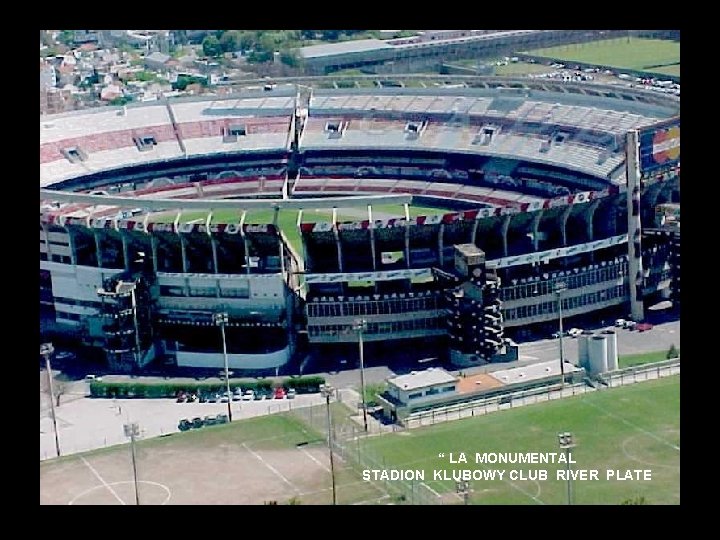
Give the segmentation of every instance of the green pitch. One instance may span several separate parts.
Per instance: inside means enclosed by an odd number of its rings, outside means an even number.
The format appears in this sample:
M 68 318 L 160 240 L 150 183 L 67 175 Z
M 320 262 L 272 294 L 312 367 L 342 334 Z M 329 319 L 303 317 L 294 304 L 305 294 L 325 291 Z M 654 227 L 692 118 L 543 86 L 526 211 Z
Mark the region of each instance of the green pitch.
M 558 401 L 522 407 L 475 418 L 453 421 L 429 427 L 369 438 L 363 442 L 362 453 L 387 469 L 425 469 L 426 484 L 440 494 L 451 493 L 451 499 L 459 503 L 454 481 L 433 480 L 433 469 L 507 469 L 504 480 L 476 480 L 470 482 L 473 492 L 469 502 L 473 504 L 567 504 L 567 482 L 556 479 L 556 472 L 566 467 L 559 464 L 475 464 L 475 452 L 559 452 L 557 433 L 568 431 L 573 433 L 577 445 L 573 452 L 575 470 L 594 469 L 599 470 L 599 480 L 574 481 L 574 503 L 579 504 L 619 504 L 628 499 L 644 498 L 646 504 L 678 504 L 680 495 L 679 482 L 679 425 L 680 393 L 679 376 L 613 389 L 608 389 Z M 651 471 L 651 481 L 606 480 L 606 470 L 647 470 Z M 509 469 L 533 470 L 546 469 L 549 475 L 546 481 L 519 480 L 508 481 Z M 465 452 L 468 463 L 449 464 L 448 456 L 451 451 L 456 461 L 460 452 Z M 445 458 L 437 457 L 444 452 Z
M 580 62 L 661 73 L 679 75 L 680 53 L 680 43 L 675 41 L 637 38 L 618 38 L 609 40 L 603 40 L 577 44 L 573 44 L 534 50 L 528 53 L 553 58 L 566 62 Z
M 296 253 L 302 256 L 302 245 L 300 235 L 297 228 L 298 210 L 294 209 L 281 209 L 277 217 L 279 227 Z M 374 219 L 386 219 L 392 217 L 404 217 L 405 213 L 403 205 L 397 204 L 372 204 Z M 364 204 L 359 206 L 337 209 L 337 221 L 354 221 L 367 219 L 367 208 Z M 332 221 L 332 209 L 315 209 L 311 207 L 303 210 L 301 221 L 305 223 Z M 245 222 L 249 224 L 273 223 L 275 211 L 271 209 L 253 209 L 247 211 Z M 212 223 L 239 223 L 242 215 L 242 209 L 220 209 L 213 211 Z M 452 210 L 446 208 L 415 205 L 409 205 L 410 218 L 422 215 L 431 215 L 442 214 Z M 180 223 L 187 223 L 191 222 L 204 223 L 207 219 L 209 211 L 205 210 L 183 212 L 180 217 Z M 151 218 L 152 222 L 173 222 L 177 216 L 176 211 L 153 214 Z

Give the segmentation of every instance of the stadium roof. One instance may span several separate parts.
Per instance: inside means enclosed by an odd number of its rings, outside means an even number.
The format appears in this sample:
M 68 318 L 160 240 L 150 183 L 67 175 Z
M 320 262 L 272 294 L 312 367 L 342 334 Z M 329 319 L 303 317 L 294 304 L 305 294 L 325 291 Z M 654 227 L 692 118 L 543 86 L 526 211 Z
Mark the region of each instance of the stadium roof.
M 426 370 L 407 374 L 388 379 L 388 383 L 393 385 L 403 390 L 413 390 L 441 384 L 456 382 L 459 379 L 441 368 L 430 368 Z
M 305 58 L 317 58 L 342 54 L 358 53 L 386 49 L 392 49 L 392 47 L 382 40 L 376 39 L 367 39 L 363 40 L 357 40 L 337 43 L 323 44 L 299 48 L 300 55 Z

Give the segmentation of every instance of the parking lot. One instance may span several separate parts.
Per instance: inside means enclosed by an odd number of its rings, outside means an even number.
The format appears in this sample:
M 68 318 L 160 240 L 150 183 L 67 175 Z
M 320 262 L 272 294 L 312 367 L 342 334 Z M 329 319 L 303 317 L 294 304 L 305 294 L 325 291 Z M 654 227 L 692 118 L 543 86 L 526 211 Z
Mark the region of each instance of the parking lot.
M 123 424 L 136 422 L 140 425 L 142 437 L 153 437 L 178 432 L 178 425 L 181 420 L 227 413 L 227 403 L 177 403 L 175 399 L 95 399 L 76 395 L 74 399 L 69 399 L 56 409 L 61 454 L 65 455 L 96 448 L 128 442 L 124 434 Z M 293 399 L 274 399 L 258 401 L 231 401 L 233 420 L 271 414 L 295 408 L 321 404 L 325 401 L 319 394 L 299 395 Z M 40 435 L 40 460 L 55 457 L 56 453 L 49 403 L 44 407 L 41 398 Z

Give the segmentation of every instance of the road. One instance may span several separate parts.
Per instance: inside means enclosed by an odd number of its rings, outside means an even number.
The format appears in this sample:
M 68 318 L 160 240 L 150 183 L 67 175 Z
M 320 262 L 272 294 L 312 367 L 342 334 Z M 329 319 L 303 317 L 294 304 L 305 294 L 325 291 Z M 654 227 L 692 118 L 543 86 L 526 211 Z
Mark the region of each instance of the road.
M 87 397 L 88 384 L 83 381 L 68 382 L 57 411 L 57 418 L 60 435 L 61 449 L 64 454 L 126 442 L 122 427 L 129 419 L 140 423 L 146 437 L 176 432 L 179 419 L 213 415 L 226 412 L 227 404 L 211 403 L 175 403 L 175 399 L 128 399 L 124 400 L 96 399 Z M 680 348 L 680 329 L 679 320 L 658 325 L 646 333 L 618 329 L 618 350 L 621 355 L 666 350 L 673 344 Z M 489 364 L 485 366 L 462 370 L 465 374 L 519 366 L 545 361 L 559 360 L 559 344 L 557 339 L 545 339 L 532 342 L 520 344 L 520 359 L 516 362 Z M 322 404 L 325 400 L 318 394 L 296 396 L 295 400 L 272 400 L 253 402 L 233 402 L 233 414 L 236 419 L 269 414 L 298 407 Z M 41 396 L 40 427 L 40 457 L 44 459 L 55 456 L 54 441 L 47 390 L 46 372 L 40 371 Z M 373 366 L 365 369 L 365 384 L 379 383 L 398 373 L 424 369 L 434 364 L 430 363 L 389 367 Z M 360 389 L 360 369 L 348 369 L 329 373 L 322 373 L 328 383 L 338 389 L 351 388 Z M 578 340 L 569 337 L 563 339 L 565 357 L 568 361 L 578 362 Z M 112 375 L 113 379 L 139 380 L 152 378 L 135 378 Z

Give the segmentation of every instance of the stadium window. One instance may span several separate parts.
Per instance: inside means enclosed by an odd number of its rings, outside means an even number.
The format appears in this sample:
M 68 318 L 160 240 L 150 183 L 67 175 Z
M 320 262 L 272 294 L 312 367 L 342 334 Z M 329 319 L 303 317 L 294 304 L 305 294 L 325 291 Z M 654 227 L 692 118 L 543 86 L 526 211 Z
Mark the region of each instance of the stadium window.
M 228 129 L 229 134 L 236 137 L 241 136 L 246 136 L 247 134 L 247 129 L 246 125 L 231 125 Z

